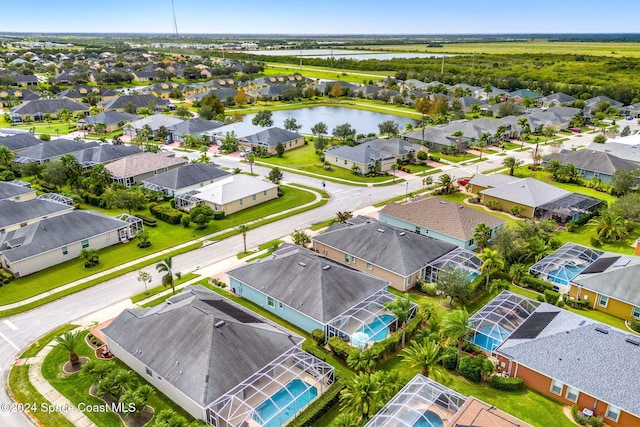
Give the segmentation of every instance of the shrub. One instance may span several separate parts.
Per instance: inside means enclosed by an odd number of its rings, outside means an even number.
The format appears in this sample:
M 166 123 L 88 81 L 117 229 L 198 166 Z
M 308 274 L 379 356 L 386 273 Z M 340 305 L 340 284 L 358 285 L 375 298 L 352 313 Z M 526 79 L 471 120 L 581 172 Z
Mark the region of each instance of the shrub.
M 311 333 L 311 336 L 314 341 L 319 345 L 323 345 L 326 339 L 325 334 L 322 330 L 318 329 L 314 329 Z
M 150 209 L 152 214 L 157 218 L 168 223 L 173 225 L 180 224 L 181 218 L 183 214 L 182 212 L 168 206 L 156 205 Z
M 524 387 L 524 383 L 522 378 L 514 377 L 515 378 L 507 377 L 503 377 L 498 375 L 494 375 L 491 379 L 490 384 L 491 387 L 499 390 L 508 391 L 521 391 Z
M 485 203 L 485 204 L 488 208 L 494 210 L 499 211 L 501 210 L 501 206 L 499 202 L 495 200 L 490 200 Z
M 302 350 L 306 351 L 307 353 L 311 354 L 321 360 L 325 361 L 328 353 L 322 348 L 318 346 L 315 342 L 307 338 L 301 345 Z
M 554 305 L 558 302 L 559 298 L 559 293 L 552 290 L 551 290 L 546 289 L 544 292 L 545 301 L 550 304 Z
M 436 285 L 428 283 L 421 282 L 415 286 L 419 289 L 418 290 L 424 293 L 428 296 L 436 296 L 438 290 Z
M 564 300 L 560 299 L 559 299 L 557 303 L 557 306 L 561 308 L 565 306 L 565 304 Z
M 598 248 L 602 246 L 602 242 L 601 241 L 598 237 L 594 236 L 592 236 L 590 240 L 591 246 Z
M 545 302 L 545 297 L 542 295 L 537 295 L 537 298 L 536 296 L 537 301 L 541 302 Z
M 190 225 L 191 220 L 191 216 L 187 214 L 184 214 L 181 219 L 181 223 L 183 227 L 188 228 Z
M 428 159 L 428 154 L 424 151 L 418 151 L 416 155 L 417 159 L 423 161 Z
M 461 375 L 470 381 L 477 383 L 482 380 L 482 371 L 483 363 L 486 358 L 481 355 L 474 357 L 468 355 L 461 358 L 460 361 L 458 370 Z
M 573 308 L 582 309 L 586 309 L 589 305 L 589 301 L 587 300 L 573 299 L 569 299 L 565 300 L 566 304 Z
M 327 343 L 333 353 L 338 357 L 345 361 L 348 357 L 351 352 L 354 348 L 347 343 L 343 341 L 337 336 L 333 336 L 327 340 Z
M 639 333 L 640 333 L 640 321 L 634 318 L 631 318 L 628 323 L 631 329 Z
M 137 217 L 143 221 L 144 225 L 153 227 L 157 226 L 157 221 L 155 218 L 144 215 L 136 215 Z
M 550 283 L 537 278 L 532 276 L 524 276 L 521 282 L 522 286 L 529 288 L 541 293 L 547 290 L 552 290 L 554 286 Z
M 221 211 L 214 211 L 214 220 L 220 220 L 224 219 L 225 215 L 225 212 Z
M 439 162 L 440 161 L 440 157 L 432 155 L 429 155 L 429 160 L 436 162 Z
M 452 370 L 456 368 L 457 358 L 457 348 L 453 347 L 446 347 L 442 352 L 441 365 L 448 370 Z
M 568 232 L 575 232 L 579 228 L 578 224 L 574 221 L 570 221 L 566 223 L 565 226 Z
M 15 174 L 13 171 L 9 170 L 5 170 L 5 171 L 0 172 L 0 181 L 10 181 L 16 179 Z

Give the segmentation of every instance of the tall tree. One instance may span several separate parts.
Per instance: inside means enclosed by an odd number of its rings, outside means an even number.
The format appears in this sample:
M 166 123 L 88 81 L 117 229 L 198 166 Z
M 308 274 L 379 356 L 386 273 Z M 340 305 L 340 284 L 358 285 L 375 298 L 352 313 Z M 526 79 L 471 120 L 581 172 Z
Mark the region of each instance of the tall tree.
M 473 293 L 473 290 L 470 285 L 470 277 L 468 272 L 461 268 L 448 267 L 438 271 L 436 282 L 437 289 L 450 298 L 450 305 L 455 301 L 459 304 L 463 305 L 470 301 Z
M 284 121 L 284 128 L 292 132 L 298 132 L 301 128 L 302 130 L 302 124 L 298 123 L 295 117 L 287 117 Z
M 407 293 L 402 297 L 398 296 L 392 301 L 390 301 L 384 304 L 384 307 L 393 314 L 396 318 L 402 329 L 402 347 L 405 347 L 406 329 L 407 323 L 413 311 L 413 305 L 409 299 Z
M 247 103 L 247 98 L 245 93 L 242 89 L 238 88 L 236 93 L 234 97 L 234 101 L 237 106 L 241 107 Z
M 143 283 L 145 288 L 145 294 L 148 294 L 148 289 L 147 284 L 150 284 L 152 280 L 152 277 L 150 273 L 146 271 L 142 270 L 140 270 L 138 276 L 137 281 Z
M 162 277 L 162 284 L 165 286 L 171 286 L 174 296 L 176 292 L 174 284 L 174 275 L 172 269 L 172 257 L 166 257 L 166 258 L 154 266 L 158 272 L 162 272 L 166 273 Z
M 338 125 L 333 129 L 332 134 L 335 138 L 339 138 L 346 142 L 348 138 L 356 136 L 356 130 L 348 123 L 343 123 L 345 124 Z
M 381 134 L 389 135 L 390 136 L 394 136 L 398 134 L 399 132 L 399 127 L 397 123 L 395 121 L 391 120 L 387 120 L 378 124 L 379 132 Z
M 45 164 L 43 168 L 42 175 L 43 179 L 47 182 L 54 185 L 58 188 L 62 187 L 67 181 L 67 177 L 66 172 L 64 166 L 60 160 L 55 160 Z
M 480 223 L 475 227 L 473 234 L 473 238 L 477 246 L 482 250 L 487 246 L 491 238 L 491 228 L 484 223 Z
M 438 362 L 443 358 L 440 352 L 440 346 L 432 340 L 427 340 L 422 343 L 413 340 L 408 347 L 401 351 L 401 355 L 403 363 L 415 369 L 420 369 L 421 374 L 428 377 L 431 372 L 435 378 L 439 380 L 443 378 L 441 367 Z
M 513 176 L 514 174 L 515 169 L 519 167 L 524 163 L 513 156 L 508 156 L 510 157 L 507 157 L 503 160 L 502 165 L 508 168 L 509 168 L 509 172 L 510 176 Z
M 498 251 L 488 248 L 484 248 L 482 252 L 478 256 L 483 262 L 480 269 L 482 272 L 486 274 L 486 278 L 485 289 L 489 289 L 488 288 L 490 277 L 492 271 L 500 270 L 504 268 L 504 262 Z
M 303 230 L 294 230 L 291 236 L 293 243 L 306 249 L 311 242 L 311 239 L 309 235 Z
M 0 163 L 4 164 L 7 168 L 8 167 L 15 157 L 15 153 L 10 149 L 4 145 L 0 145 Z
M 255 162 L 255 154 L 252 152 L 250 152 L 246 154 L 245 157 L 246 162 L 250 165 L 250 172 L 252 176 L 253 174 L 253 165 Z
M 190 209 L 189 213 L 191 217 L 191 221 L 198 225 L 197 229 L 200 230 L 205 229 L 209 223 L 213 220 L 214 216 L 214 211 L 210 206 L 203 204 L 199 204 Z
M 246 239 L 247 233 L 249 230 L 249 226 L 246 224 L 240 224 L 237 228 L 238 232 L 242 235 L 243 239 L 243 245 L 244 249 L 243 253 L 247 254 L 247 246 Z
M 118 189 L 110 188 L 102 195 L 102 199 L 109 208 L 127 209 L 130 216 L 133 210 L 141 210 L 147 205 L 147 199 L 139 187 L 131 187 L 129 188 L 122 188 Z
M 64 154 L 60 159 L 60 161 L 63 166 L 67 179 L 74 187 L 78 182 L 82 174 L 83 167 L 74 156 L 70 154 Z
M 327 134 L 328 132 L 328 128 L 325 122 L 319 122 L 314 125 L 313 125 L 311 129 L 312 133 L 316 136 L 322 136 Z
M 447 313 L 443 318 L 440 326 L 441 332 L 444 336 L 453 340 L 457 341 L 458 347 L 456 366 L 457 366 L 461 358 L 462 348 L 465 339 L 473 332 L 469 324 L 469 314 L 464 307 Z
M 253 117 L 252 122 L 253 125 L 264 127 L 269 127 L 273 126 L 272 112 L 268 110 L 261 110 Z
M 371 373 L 375 368 L 377 364 L 377 360 L 375 355 L 370 349 L 361 350 L 355 347 L 349 354 L 347 360 L 347 364 L 350 368 L 355 370 L 359 372 Z
M 609 211 L 604 211 L 599 215 L 589 220 L 588 227 L 593 228 L 600 239 L 607 242 L 623 239 L 627 234 L 627 228 L 624 219 L 616 213 Z
M 358 420 L 367 419 L 374 415 L 383 406 L 382 386 L 378 377 L 373 374 L 368 374 L 360 373 L 359 375 L 353 376 L 348 379 L 346 386 L 340 393 L 340 402 L 341 412 L 345 412 L 354 415 Z
M 77 354 L 78 348 L 81 342 L 81 339 L 79 331 L 71 332 L 73 331 L 66 331 L 63 335 L 56 338 L 56 342 L 62 346 L 65 350 L 69 352 L 69 361 L 72 366 L 78 366 L 80 363 L 79 357 Z
M 442 194 L 450 194 L 453 192 L 454 188 L 454 181 L 450 174 L 444 174 L 439 177 L 438 183 L 442 192 Z

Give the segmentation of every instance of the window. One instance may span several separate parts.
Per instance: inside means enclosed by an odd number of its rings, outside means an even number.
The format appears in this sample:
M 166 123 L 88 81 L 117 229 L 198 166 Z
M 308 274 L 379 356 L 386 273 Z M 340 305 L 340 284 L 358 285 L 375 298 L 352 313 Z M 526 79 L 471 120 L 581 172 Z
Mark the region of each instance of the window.
M 270 307 L 275 308 L 275 302 L 274 298 L 270 297 L 267 297 L 267 305 Z
M 571 401 L 575 403 L 578 399 L 579 394 L 579 390 L 576 389 L 572 387 L 567 387 L 566 396 L 565 394 L 566 399 Z
M 355 262 L 354 256 L 353 258 L 350 254 L 345 253 L 345 263 L 350 263 Z
M 251 195 L 251 200 L 252 202 L 256 201 L 256 196 L 257 198 L 256 194 L 252 194 L 254 195 Z
M 153 377 L 152 371 L 149 368 L 145 367 L 145 371 L 148 376 Z
M 609 405 L 606 411 L 605 416 L 607 418 L 615 422 L 617 422 L 620 414 L 620 408 L 618 408 L 612 405 Z
M 561 382 L 557 380 L 552 380 L 550 391 L 558 395 L 562 395 L 562 391 L 564 384 Z
M 598 305 L 605 307 L 607 307 L 608 303 L 608 297 L 603 295 L 600 295 L 598 301 Z
M 83 248 L 88 248 L 89 246 L 89 241 L 87 240 L 82 240 L 81 245 L 82 243 L 82 248 L 85 249 Z
M 415 229 L 415 233 L 417 234 L 421 234 L 421 228 L 418 226 L 416 226 Z
M 347 160 L 344 160 L 344 164 L 347 165 Z
M 471 246 L 474 244 L 474 239 L 473 239 L 469 240 L 469 241 L 468 245 Z
M 640 320 L 640 307 L 637 306 L 633 308 L 632 313 L 632 317 L 639 318 Z
M 67 255 L 68 254 L 68 250 L 67 246 L 63 246 L 62 249 L 62 253 L 63 255 Z
M 243 206 L 243 199 L 240 199 L 239 202 L 239 206 Z
M 371 271 L 372 269 L 372 264 L 370 263 L 366 263 L 366 265 L 367 269 Z
M 219 211 L 219 205 L 215 204 L 214 205 L 214 209 L 215 211 Z
M 283 310 L 284 308 L 284 307 L 283 303 L 279 302 L 279 304 L 278 304 L 280 309 Z

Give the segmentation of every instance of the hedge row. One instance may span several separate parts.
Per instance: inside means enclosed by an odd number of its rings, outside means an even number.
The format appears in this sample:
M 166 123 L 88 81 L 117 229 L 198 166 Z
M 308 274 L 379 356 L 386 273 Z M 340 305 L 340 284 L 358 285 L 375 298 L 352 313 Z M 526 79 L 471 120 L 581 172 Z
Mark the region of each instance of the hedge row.
M 312 339 L 307 339 L 301 344 L 301 349 L 321 360 L 326 362 L 327 355 L 326 351 L 315 343 Z
M 345 388 L 345 385 L 340 378 L 336 378 L 334 384 L 323 394 L 312 403 L 298 416 L 286 425 L 289 427 L 309 427 L 317 425 L 317 421 L 336 404 L 338 403 L 341 391 Z
M 180 224 L 180 221 L 183 214 L 181 211 L 175 209 L 168 206 L 158 205 L 152 205 L 150 208 L 152 215 L 159 219 L 168 223 L 174 225 Z
M 508 391 L 519 391 L 524 389 L 524 383 L 522 378 L 514 377 L 503 377 L 498 375 L 494 375 L 491 379 L 490 384 L 491 387 L 499 390 Z
M 631 328 L 632 329 L 637 332 L 640 333 L 640 321 L 633 318 L 632 317 L 629 321 L 629 325 Z
M 144 225 L 150 226 L 153 227 L 157 225 L 157 221 L 155 218 L 144 215 L 138 214 L 137 217 L 143 221 Z
M 92 206 L 100 207 L 104 207 L 104 204 L 101 198 L 101 197 L 95 195 L 89 192 L 85 191 L 79 191 L 79 194 L 83 201 L 88 204 Z
M 553 284 L 542 280 L 532 276 L 524 276 L 521 282 L 523 286 L 534 290 L 538 292 L 542 293 L 546 290 L 553 290 Z
M 345 342 L 337 336 L 331 336 L 327 341 L 327 343 L 332 352 L 338 357 L 346 361 L 350 353 L 355 347 L 353 347 L 349 344 Z
M 581 309 L 585 309 L 590 306 L 589 305 L 589 301 L 588 300 L 574 299 L 568 299 L 564 302 L 568 305 L 573 308 Z

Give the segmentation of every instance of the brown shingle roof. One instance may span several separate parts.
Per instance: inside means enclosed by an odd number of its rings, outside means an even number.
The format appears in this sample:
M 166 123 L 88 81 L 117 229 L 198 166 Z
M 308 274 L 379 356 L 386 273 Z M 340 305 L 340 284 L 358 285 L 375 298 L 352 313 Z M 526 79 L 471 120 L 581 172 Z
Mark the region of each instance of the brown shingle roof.
M 156 170 L 172 167 L 178 165 L 187 163 L 187 160 L 180 158 L 176 158 L 173 153 L 158 153 L 144 152 L 139 154 L 128 156 L 104 166 L 115 176 L 121 178 L 131 177 Z
M 391 203 L 385 206 L 380 213 L 459 239 L 468 241 L 473 238 L 474 230 L 478 224 L 483 223 L 492 228 L 504 223 L 504 220 L 460 204 L 435 197 L 421 198 L 405 204 Z

